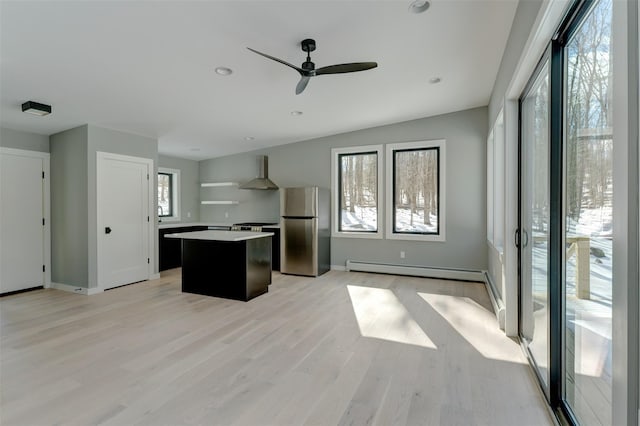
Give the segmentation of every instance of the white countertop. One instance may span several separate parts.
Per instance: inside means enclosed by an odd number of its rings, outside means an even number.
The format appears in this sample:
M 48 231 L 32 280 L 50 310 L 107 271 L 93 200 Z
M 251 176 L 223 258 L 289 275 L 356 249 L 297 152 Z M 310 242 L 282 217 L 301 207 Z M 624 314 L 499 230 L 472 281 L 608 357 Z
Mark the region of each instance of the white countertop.
M 275 235 L 271 232 L 261 232 L 239 231 L 230 231 L 209 230 L 205 231 L 199 231 L 168 234 L 165 235 L 166 238 L 191 239 L 200 240 L 223 241 L 242 241 L 246 240 L 266 237 Z
M 177 228 L 195 226 L 226 226 L 230 227 L 234 224 L 230 222 L 226 223 L 205 223 L 199 222 L 193 223 L 171 222 L 160 222 L 157 229 Z M 264 227 L 271 228 L 280 228 L 279 222 L 274 225 L 268 225 Z

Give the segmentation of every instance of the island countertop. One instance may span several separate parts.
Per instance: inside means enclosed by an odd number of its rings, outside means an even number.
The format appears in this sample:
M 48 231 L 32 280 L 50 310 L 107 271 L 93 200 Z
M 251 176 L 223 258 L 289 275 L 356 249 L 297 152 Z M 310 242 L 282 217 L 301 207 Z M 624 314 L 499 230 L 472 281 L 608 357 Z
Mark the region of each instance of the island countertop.
M 195 240 L 226 241 L 243 241 L 253 239 L 266 237 L 275 235 L 271 232 L 257 232 L 235 231 L 206 230 L 208 231 L 200 231 L 166 234 L 166 238 L 188 239 Z
M 176 228 L 198 226 L 224 227 L 230 228 L 236 223 L 226 222 L 164 222 L 159 222 L 158 229 Z M 261 226 L 264 228 L 280 228 L 280 224 L 276 221 L 271 221 L 272 224 Z

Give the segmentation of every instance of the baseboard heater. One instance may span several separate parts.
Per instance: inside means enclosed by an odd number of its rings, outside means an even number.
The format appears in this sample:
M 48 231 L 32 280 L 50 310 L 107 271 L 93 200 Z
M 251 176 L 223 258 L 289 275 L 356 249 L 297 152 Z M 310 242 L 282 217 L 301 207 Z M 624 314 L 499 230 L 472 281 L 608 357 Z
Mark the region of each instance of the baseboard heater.
M 414 276 L 430 278 L 445 279 L 479 282 L 484 283 L 485 279 L 484 272 L 479 270 L 473 270 L 450 268 L 444 268 L 424 266 L 399 265 L 369 262 L 346 260 L 346 271 L 353 271 L 379 273 Z

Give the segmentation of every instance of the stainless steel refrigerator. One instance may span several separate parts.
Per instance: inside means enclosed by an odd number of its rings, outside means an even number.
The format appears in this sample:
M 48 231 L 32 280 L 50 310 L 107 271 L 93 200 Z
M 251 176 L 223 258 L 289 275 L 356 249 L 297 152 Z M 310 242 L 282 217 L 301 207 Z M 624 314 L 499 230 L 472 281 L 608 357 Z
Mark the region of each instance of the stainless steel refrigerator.
M 316 187 L 302 187 L 300 188 L 282 188 L 280 209 L 281 213 L 281 272 L 287 274 L 310 276 L 318 276 L 330 270 L 330 190 Z

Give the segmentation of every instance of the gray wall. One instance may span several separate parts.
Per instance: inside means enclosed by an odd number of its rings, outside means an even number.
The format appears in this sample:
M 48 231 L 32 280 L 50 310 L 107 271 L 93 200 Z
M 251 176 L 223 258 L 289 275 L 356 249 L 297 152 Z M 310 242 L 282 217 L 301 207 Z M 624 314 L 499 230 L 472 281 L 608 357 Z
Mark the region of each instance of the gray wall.
M 503 101 L 507 90 L 512 80 L 515 71 L 538 14 L 543 3 L 543 0 L 520 0 L 518 4 L 508 39 L 498 72 L 490 100 L 488 116 L 490 126 L 494 123 L 503 105 Z
M 6 128 L 0 128 L 0 146 L 8 148 L 20 149 L 33 151 L 48 152 L 50 151 L 49 144 L 49 137 L 46 135 L 41 135 L 28 132 L 24 132 Z
M 153 159 L 155 170 L 157 166 L 157 140 L 88 125 L 79 127 L 50 136 L 51 157 L 52 271 L 52 282 L 87 288 L 97 287 L 97 155 L 98 151 Z M 157 223 L 155 223 L 155 236 L 154 271 L 158 271 L 157 246 Z M 155 189 L 156 169 L 153 173 Z M 154 197 L 154 213 L 156 202 Z
M 254 221 L 279 222 L 279 191 L 242 190 L 235 187 L 215 187 L 213 188 L 200 188 L 200 197 L 201 201 L 214 200 L 240 201 L 240 205 L 200 205 L 200 219 L 204 222 L 231 222 Z M 245 153 L 201 161 L 199 168 L 200 182 L 230 182 L 245 183 L 258 175 L 258 164 L 256 155 L 259 151 Z M 270 177 L 283 173 L 281 169 L 274 174 L 278 161 L 272 150 L 261 151 L 270 155 Z M 276 180 L 276 184 L 280 186 L 288 186 L 280 182 Z
M 198 222 L 200 215 L 200 193 L 199 162 L 191 160 L 159 155 L 158 158 L 158 167 L 165 167 L 180 170 L 180 222 Z
M 88 177 L 87 148 L 88 129 L 86 125 L 50 136 L 51 156 L 51 246 L 52 265 L 51 276 L 52 282 L 88 288 L 89 279 L 88 264 L 88 192 L 87 181 Z
M 488 131 L 492 127 L 500 111 L 505 106 L 505 97 L 514 77 L 515 72 L 543 2 L 539 0 L 519 1 L 509 36 L 497 75 L 488 108 Z M 504 290 L 507 283 L 503 282 L 503 262 L 500 258 L 500 253 L 487 242 L 488 272 L 500 299 L 505 297 Z M 505 144 L 513 144 L 505 148 L 505 154 L 509 162 L 508 152 L 517 152 L 517 132 L 515 139 L 512 133 L 506 133 L 505 138 Z M 511 110 L 505 109 L 505 129 L 511 128 L 510 115 Z M 505 244 L 510 242 L 511 230 L 505 230 Z M 508 221 L 509 212 L 505 212 L 505 221 Z M 509 169 L 504 175 L 508 178 Z M 504 200 L 508 198 L 506 194 Z
M 332 265 L 344 265 L 347 259 L 413 265 L 477 269 L 487 270 L 486 230 L 486 156 L 487 108 L 483 107 L 444 115 L 373 128 L 280 146 L 258 151 L 208 160 L 200 162 L 200 177 L 202 181 L 234 181 L 245 182 L 257 174 L 256 154 L 269 155 L 271 179 L 281 187 L 314 185 L 330 188 L 331 148 L 422 140 L 446 139 L 447 241 L 443 243 L 387 240 L 368 240 L 349 238 L 332 238 Z M 234 188 L 202 189 L 202 199 L 235 199 L 241 202 L 236 206 L 201 206 L 200 219 L 207 222 L 277 219 L 279 214 L 278 192 L 265 191 L 246 191 Z M 406 259 L 400 259 L 400 250 L 406 251 Z M 229 212 L 230 218 L 224 216 L 225 212 Z

